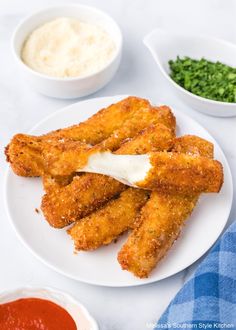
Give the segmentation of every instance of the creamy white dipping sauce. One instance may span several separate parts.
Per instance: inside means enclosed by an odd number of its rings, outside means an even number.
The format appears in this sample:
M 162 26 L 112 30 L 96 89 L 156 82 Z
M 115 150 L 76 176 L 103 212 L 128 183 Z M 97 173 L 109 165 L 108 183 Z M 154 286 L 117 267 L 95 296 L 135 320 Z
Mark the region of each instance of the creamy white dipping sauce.
M 61 17 L 47 23 L 34 30 L 26 40 L 23 46 L 21 56 L 24 63 L 32 69 L 38 72 L 49 76 L 58 77 L 83 77 L 95 73 L 104 68 L 113 57 L 116 51 L 116 46 L 114 41 L 110 35 L 99 26 L 83 22 L 73 18 Z
M 110 152 L 99 152 L 91 155 L 88 160 L 87 165 L 83 168 L 78 170 L 81 172 L 89 172 L 107 175 L 112 177 L 123 183 L 131 186 L 135 186 L 135 183 L 138 182 L 143 181 L 148 173 L 152 166 L 150 162 L 148 154 L 140 155 L 117 155 Z

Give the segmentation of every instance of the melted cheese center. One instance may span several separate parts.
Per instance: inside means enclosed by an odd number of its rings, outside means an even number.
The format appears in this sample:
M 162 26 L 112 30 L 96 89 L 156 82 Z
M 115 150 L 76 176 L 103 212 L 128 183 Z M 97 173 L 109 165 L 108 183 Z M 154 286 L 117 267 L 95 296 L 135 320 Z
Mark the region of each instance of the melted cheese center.
M 107 175 L 112 177 L 116 179 L 121 182 L 131 186 L 135 186 L 135 183 L 138 182 L 143 181 L 148 173 L 152 166 L 150 162 L 148 154 L 140 155 L 119 155 L 113 154 L 109 152 L 101 152 L 90 155 L 87 165 L 83 168 L 78 171 L 83 172 L 89 172 Z

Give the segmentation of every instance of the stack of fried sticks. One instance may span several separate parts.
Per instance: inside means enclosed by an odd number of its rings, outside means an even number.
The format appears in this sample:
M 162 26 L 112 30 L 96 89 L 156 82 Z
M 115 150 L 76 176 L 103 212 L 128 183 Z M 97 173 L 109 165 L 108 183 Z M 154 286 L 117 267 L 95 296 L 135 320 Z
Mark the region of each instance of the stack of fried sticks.
M 68 128 L 58 130 L 38 137 L 22 134 L 16 134 L 6 148 L 7 159 L 10 163 L 13 170 L 17 175 L 29 177 L 36 176 L 42 176 L 45 193 L 42 200 L 41 208 L 48 223 L 55 228 L 63 228 L 70 225 L 67 230 L 74 242 L 75 250 L 93 250 L 110 243 L 127 230 L 131 230 L 127 241 L 121 249 L 118 255 L 118 260 L 123 269 L 127 270 L 141 278 L 147 277 L 157 264 L 166 254 L 179 235 L 183 225 L 195 206 L 200 194 L 193 189 L 187 192 L 168 190 L 168 188 L 151 191 L 128 187 L 112 178 L 104 175 L 89 173 L 76 173 L 75 169 L 85 165 L 90 154 L 96 151 L 110 150 L 116 154 L 140 154 L 164 152 L 168 154 L 181 155 L 190 155 L 191 161 L 195 162 L 200 156 L 202 160 L 213 159 L 213 144 L 199 137 L 188 135 L 180 137 L 175 137 L 176 123 L 174 115 L 167 106 L 153 107 L 147 100 L 135 97 L 129 97 L 119 102 L 101 110 L 84 122 Z M 223 183 L 223 172 L 221 167 L 212 180 L 212 186 L 216 177 L 218 191 Z M 169 175 L 175 175 L 174 167 Z M 201 169 L 204 178 L 204 165 Z

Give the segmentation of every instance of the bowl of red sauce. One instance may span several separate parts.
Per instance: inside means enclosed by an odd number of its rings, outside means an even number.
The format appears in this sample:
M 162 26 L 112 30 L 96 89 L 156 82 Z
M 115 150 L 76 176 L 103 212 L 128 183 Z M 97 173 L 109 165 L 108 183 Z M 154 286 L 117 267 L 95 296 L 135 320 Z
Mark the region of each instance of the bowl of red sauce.
M 71 296 L 63 292 L 49 288 L 32 288 L 26 287 L 0 294 L 0 330 L 14 330 L 18 329 L 31 330 L 99 330 L 98 326 L 96 322 L 92 317 L 84 306 Z

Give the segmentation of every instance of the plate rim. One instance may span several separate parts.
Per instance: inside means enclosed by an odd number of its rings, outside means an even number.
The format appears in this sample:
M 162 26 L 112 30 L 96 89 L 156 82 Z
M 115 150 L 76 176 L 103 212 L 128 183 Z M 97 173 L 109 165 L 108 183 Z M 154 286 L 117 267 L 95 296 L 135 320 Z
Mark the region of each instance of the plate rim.
M 227 159 L 220 145 L 214 137 L 209 133 L 207 129 L 196 120 L 190 116 L 175 108 L 172 101 L 169 106 L 176 114 L 184 117 L 188 120 L 205 130 L 207 134 L 211 137 L 212 141 L 216 144 L 222 154 L 223 159 L 226 167 L 226 170 L 228 174 L 230 198 L 229 204 L 230 206 L 227 215 L 226 220 L 222 226 L 217 237 L 213 241 L 206 251 L 201 255 L 192 260 L 191 263 L 183 268 L 183 266 L 179 267 L 176 271 L 166 276 L 163 276 L 157 279 L 151 277 L 144 280 L 144 282 L 124 283 L 110 282 L 112 283 L 107 284 L 100 282 L 89 280 L 75 276 L 63 270 L 59 267 L 55 266 L 35 251 L 27 241 L 20 233 L 14 223 L 13 216 L 12 218 L 8 198 L 8 191 L 9 187 L 7 183 L 9 177 L 12 173 L 10 165 L 8 165 L 5 175 L 4 182 L 4 202 L 7 215 L 9 221 L 16 235 L 21 242 L 30 252 L 34 257 L 48 267 L 53 270 L 67 278 L 75 280 L 84 283 L 97 286 L 106 287 L 118 288 L 127 287 L 134 287 L 146 285 L 164 280 L 173 276 L 188 268 L 205 255 L 212 247 L 221 235 L 228 222 L 228 221 L 232 207 L 233 197 L 233 182 L 231 170 Z M 91 98 L 73 103 L 57 110 L 42 119 L 31 128 L 27 133 L 31 133 L 39 127 L 50 119 L 57 116 L 57 115 L 66 111 L 70 108 L 72 108 L 78 104 L 85 103 L 93 101 L 104 99 L 104 100 L 111 99 L 111 102 L 117 102 L 112 99 L 124 98 L 129 96 L 129 94 L 122 95 L 118 95 L 106 96 Z M 160 104 L 158 101 L 154 104 Z

